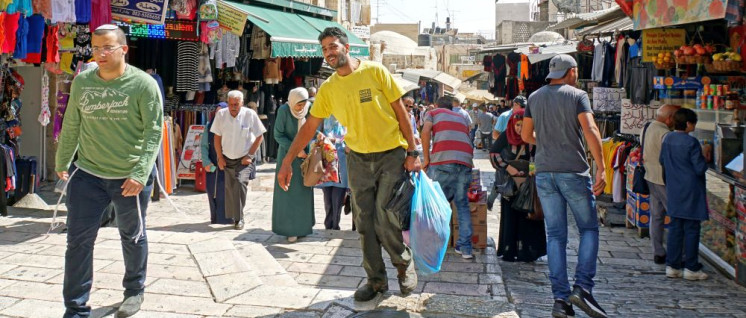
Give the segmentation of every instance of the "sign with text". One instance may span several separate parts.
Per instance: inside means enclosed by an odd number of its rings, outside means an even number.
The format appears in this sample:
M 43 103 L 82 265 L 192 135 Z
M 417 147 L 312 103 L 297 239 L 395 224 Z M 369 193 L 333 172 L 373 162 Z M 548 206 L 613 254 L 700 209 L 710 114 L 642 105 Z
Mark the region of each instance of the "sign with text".
M 705 21 L 726 18 L 726 6 L 729 6 L 727 0 L 633 0 L 633 13 L 631 17 L 633 21 L 633 26 L 635 30 L 647 29 Z
M 669 52 L 673 57 L 673 51 L 678 49 L 686 43 L 686 31 L 683 29 L 650 29 L 648 30 L 643 30 L 643 39 L 642 43 L 643 61 L 646 62 L 653 62 L 659 54 Z
M 177 170 L 177 179 L 185 179 L 194 180 L 196 176 L 196 162 L 201 160 L 201 139 L 206 126 L 200 125 L 190 125 L 183 147 L 183 150 Z
M 188 41 L 199 41 L 199 37 L 197 31 L 197 22 L 187 21 L 172 21 L 168 20 L 163 24 L 145 24 L 131 23 L 131 24 L 120 22 L 116 23 L 128 36 L 142 38 L 165 39 Z
M 152 24 L 162 24 L 164 23 L 168 6 L 168 0 L 111 0 L 111 8 L 112 18 L 123 21 L 128 21 Z
M 353 34 L 362 39 L 369 39 L 371 34 L 370 31 L 370 27 L 368 26 L 352 26 L 351 31 Z
M 222 28 L 231 32 L 239 36 L 241 36 L 243 32 L 249 13 L 233 6 L 223 1 L 217 1 L 218 13 L 218 21 L 221 27 Z

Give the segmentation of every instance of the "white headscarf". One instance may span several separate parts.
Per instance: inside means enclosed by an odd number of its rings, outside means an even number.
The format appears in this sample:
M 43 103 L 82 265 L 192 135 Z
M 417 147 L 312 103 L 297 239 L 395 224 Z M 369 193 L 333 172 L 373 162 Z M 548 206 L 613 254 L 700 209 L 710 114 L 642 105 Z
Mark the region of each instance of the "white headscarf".
M 308 100 L 309 98 L 309 94 L 307 90 L 303 87 L 298 87 L 293 89 L 289 92 L 288 101 L 288 105 L 290 109 L 291 113 L 298 121 L 298 132 L 301 128 L 304 123 L 305 123 L 307 114 L 308 114 L 310 103 Z M 301 111 L 295 111 L 295 105 L 301 101 L 305 101 L 305 105 Z

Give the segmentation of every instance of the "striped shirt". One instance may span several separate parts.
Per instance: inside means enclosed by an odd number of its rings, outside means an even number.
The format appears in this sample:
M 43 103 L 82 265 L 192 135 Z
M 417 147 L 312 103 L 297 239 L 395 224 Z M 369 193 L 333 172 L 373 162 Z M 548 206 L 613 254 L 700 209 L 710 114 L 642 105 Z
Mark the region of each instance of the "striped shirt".
M 432 122 L 432 147 L 430 159 L 430 165 L 442 165 L 455 163 L 473 167 L 473 151 L 469 135 L 469 128 L 466 120 L 459 114 L 445 108 L 444 107 L 425 113 L 425 122 Z

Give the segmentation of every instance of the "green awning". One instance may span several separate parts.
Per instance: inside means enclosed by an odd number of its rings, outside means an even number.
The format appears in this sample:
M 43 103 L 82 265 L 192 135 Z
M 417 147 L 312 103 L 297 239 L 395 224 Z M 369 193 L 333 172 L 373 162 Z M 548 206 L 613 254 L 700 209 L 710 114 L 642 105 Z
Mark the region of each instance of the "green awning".
M 322 32 L 325 28 L 330 27 L 337 27 L 345 31 L 347 35 L 350 46 L 350 56 L 363 56 L 367 57 L 370 55 L 369 50 L 369 45 L 338 23 L 333 21 L 329 21 L 317 18 L 306 16 L 300 15 L 301 18 L 306 21 L 310 24 L 320 32 Z
M 327 27 L 334 26 L 339 27 L 347 33 L 351 47 L 350 56 L 369 56 L 369 46 L 364 42 L 339 24 L 335 22 L 262 7 L 255 6 L 231 1 L 225 1 L 230 4 L 249 13 L 248 20 L 268 34 L 272 45 L 271 50 L 271 57 L 324 57 L 318 39 L 320 32 Z
M 271 46 L 271 57 L 322 57 L 322 50 L 317 38 L 319 33 L 304 20 L 296 14 L 234 2 L 227 1 L 232 5 L 249 13 L 248 20 L 264 31 L 270 36 Z

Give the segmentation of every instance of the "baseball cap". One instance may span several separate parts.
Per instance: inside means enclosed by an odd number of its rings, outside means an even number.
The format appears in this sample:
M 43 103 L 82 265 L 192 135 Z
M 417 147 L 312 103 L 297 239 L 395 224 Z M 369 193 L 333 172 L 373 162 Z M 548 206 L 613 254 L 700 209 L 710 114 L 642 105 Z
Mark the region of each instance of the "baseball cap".
M 513 99 L 513 103 L 517 103 L 518 104 L 522 107 L 525 108 L 527 103 L 527 99 L 523 96 L 518 96 Z
M 218 109 L 227 107 L 229 105 L 225 102 L 221 102 L 217 104 L 217 107 Z
M 573 57 L 569 55 L 565 54 L 559 54 L 551 59 L 549 65 L 549 70 L 550 72 L 546 79 L 559 79 L 563 78 L 566 73 L 568 69 L 577 67 L 577 63 Z

